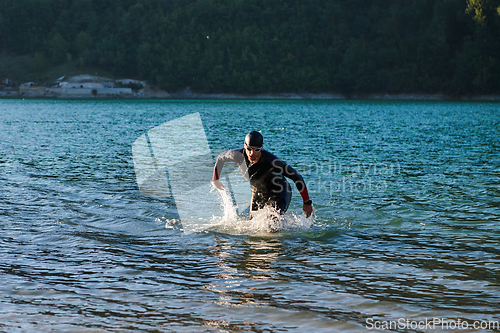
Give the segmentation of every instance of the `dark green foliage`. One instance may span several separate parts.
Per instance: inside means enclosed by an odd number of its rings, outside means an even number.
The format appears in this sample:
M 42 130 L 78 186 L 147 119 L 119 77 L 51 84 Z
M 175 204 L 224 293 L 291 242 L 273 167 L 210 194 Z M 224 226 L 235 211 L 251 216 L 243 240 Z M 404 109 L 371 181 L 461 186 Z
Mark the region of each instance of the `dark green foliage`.
M 34 73 L 43 71 L 47 66 L 47 62 L 43 54 L 39 52 L 35 52 L 35 53 L 32 59 L 30 60 L 29 65 L 29 70 Z
M 80 65 L 100 66 L 118 75 L 145 79 L 162 88 L 173 91 L 190 87 L 193 91 L 251 93 L 274 92 L 414 93 L 418 92 L 464 94 L 500 93 L 500 0 L 196 0 L 0 0 L 0 51 L 14 55 L 31 54 L 31 70 L 38 71 L 51 64 L 59 64 L 75 58 Z

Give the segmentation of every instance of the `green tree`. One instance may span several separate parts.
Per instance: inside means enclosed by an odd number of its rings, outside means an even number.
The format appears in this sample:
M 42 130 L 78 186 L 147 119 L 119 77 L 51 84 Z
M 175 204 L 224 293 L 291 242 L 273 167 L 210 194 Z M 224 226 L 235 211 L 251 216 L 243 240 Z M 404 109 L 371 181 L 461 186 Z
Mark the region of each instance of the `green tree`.
M 65 39 L 59 33 L 55 33 L 52 37 L 48 39 L 46 43 L 46 47 L 53 63 L 59 64 L 60 63 L 64 63 L 68 59 L 69 45 Z
M 91 36 L 87 32 L 81 31 L 80 31 L 76 37 L 75 42 L 75 47 L 79 54 L 83 53 L 85 50 L 89 50 L 92 48 L 93 44 L 93 40 Z
M 35 72 L 40 72 L 46 69 L 48 64 L 46 59 L 42 52 L 35 52 L 35 53 L 31 60 L 30 59 L 29 67 L 30 71 Z
M 473 19 L 480 24 L 485 24 L 488 20 L 493 18 L 496 16 L 500 15 L 500 2 L 497 0 L 468 0 L 466 12 L 469 14 L 473 15 Z

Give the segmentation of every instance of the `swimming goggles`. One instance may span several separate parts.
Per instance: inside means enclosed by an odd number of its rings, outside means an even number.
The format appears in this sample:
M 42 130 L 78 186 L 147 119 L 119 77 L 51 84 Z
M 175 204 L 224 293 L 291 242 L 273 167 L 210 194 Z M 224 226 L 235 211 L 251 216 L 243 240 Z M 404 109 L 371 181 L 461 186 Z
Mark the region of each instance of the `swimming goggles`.
M 255 147 L 246 146 L 245 144 L 245 149 L 250 152 L 253 150 L 256 152 L 260 152 L 262 149 L 262 147 L 254 148 Z

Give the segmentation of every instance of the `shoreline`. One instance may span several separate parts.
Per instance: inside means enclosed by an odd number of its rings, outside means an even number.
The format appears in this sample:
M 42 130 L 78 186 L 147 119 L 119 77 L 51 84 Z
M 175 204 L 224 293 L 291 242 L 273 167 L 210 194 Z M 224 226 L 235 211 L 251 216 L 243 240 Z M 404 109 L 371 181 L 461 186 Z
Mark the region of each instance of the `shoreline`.
M 74 76 L 61 78 L 55 81 L 56 85 L 51 87 L 36 85 L 32 82 L 22 85 L 18 88 L 5 88 L 0 91 L 0 98 L 61 99 L 170 99 L 191 100 L 195 99 L 206 100 L 392 100 L 415 101 L 485 101 L 496 102 L 500 101 L 500 95 L 472 95 L 454 96 L 441 93 L 430 94 L 426 93 L 401 93 L 397 94 L 379 93 L 354 93 L 350 94 L 336 93 L 269 93 L 251 94 L 229 93 L 200 93 L 194 92 L 188 87 L 178 92 L 169 92 L 150 86 L 147 81 L 128 79 L 112 79 L 105 77 L 86 74 L 82 74 Z
M 92 94 L 92 91 L 57 91 L 58 88 L 46 88 L 34 87 L 30 89 L 0 91 L 0 99 L 22 99 L 26 98 L 33 99 L 161 99 L 172 100 L 176 99 L 187 100 L 193 99 L 210 100 L 391 100 L 414 101 L 467 101 L 500 102 L 500 95 L 480 95 L 462 96 L 458 97 L 442 94 L 405 93 L 397 94 L 378 93 L 362 94 L 320 93 L 274 93 L 252 94 L 220 93 L 199 93 L 182 91 L 174 93 L 154 89 L 154 90 L 134 92 L 130 91 L 118 91 L 117 87 L 114 92 L 111 88 L 106 91 Z
M 349 95 L 338 93 L 291 93 L 261 94 L 236 94 L 224 93 L 216 94 L 194 93 L 185 94 L 184 93 L 171 94 L 170 99 L 211 99 L 254 100 L 344 100 L 386 100 L 429 101 L 490 101 L 495 102 L 500 101 L 500 95 L 486 95 L 468 96 L 454 97 L 449 95 L 441 94 L 403 93 L 401 94 L 374 93 L 366 94 L 349 94 Z

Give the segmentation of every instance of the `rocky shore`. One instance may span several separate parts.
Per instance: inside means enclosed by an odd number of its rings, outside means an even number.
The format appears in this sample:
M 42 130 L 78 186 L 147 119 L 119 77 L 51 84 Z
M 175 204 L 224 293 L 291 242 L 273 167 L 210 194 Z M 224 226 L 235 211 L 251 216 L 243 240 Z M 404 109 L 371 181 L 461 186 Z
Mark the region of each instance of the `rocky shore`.
M 37 86 L 31 83 L 27 83 L 20 86 L 18 90 L 10 89 L 0 90 L 0 97 L 9 98 L 104 98 L 128 98 L 132 99 L 137 98 L 171 98 L 170 94 L 164 91 L 152 87 L 145 81 L 126 79 L 114 80 L 104 77 L 88 75 L 80 75 L 67 78 L 62 78 L 56 82 L 57 84 L 50 87 L 41 86 Z
M 225 93 L 215 94 L 197 93 L 188 88 L 178 92 L 169 92 L 152 87 L 145 81 L 127 79 L 113 80 L 108 78 L 89 75 L 79 75 L 62 80 L 55 86 L 50 87 L 30 85 L 19 87 L 19 90 L 9 89 L 0 90 L 0 98 L 64 98 L 97 99 L 117 98 L 130 99 L 265 99 L 280 99 L 345 100 L 417 100 L 444 101 L 449 100 L 472 101 L 500 101 L 500 95 L 490 95 L 454 97 L 442 94 L 357 94 L 325 93 L 295 93 L 237 94 Z

